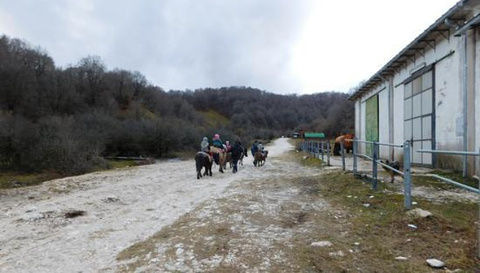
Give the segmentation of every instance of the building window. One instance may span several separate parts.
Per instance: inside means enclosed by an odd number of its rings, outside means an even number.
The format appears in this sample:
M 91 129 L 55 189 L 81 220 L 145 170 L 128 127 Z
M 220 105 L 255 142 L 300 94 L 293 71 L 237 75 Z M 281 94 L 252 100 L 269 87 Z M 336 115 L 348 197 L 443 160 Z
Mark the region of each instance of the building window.
M 422 149 L 431 150 L 433 143 L 434 122 L 433 107 L 434 92 L 433 87 L 433 71 L 430 70 L 420 75 L 417 75 L 404 85 L 404 138 L 411 141 L 412 149 L 412 164 L 432 165 L 432 158 L 430 153 L 418 153 L 417 151 Z

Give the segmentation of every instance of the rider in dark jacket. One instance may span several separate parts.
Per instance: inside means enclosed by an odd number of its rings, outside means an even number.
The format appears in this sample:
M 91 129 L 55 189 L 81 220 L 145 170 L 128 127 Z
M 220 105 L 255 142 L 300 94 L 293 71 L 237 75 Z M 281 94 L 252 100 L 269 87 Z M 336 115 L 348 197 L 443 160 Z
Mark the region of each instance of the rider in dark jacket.
M 252 157 L 253 157 L 258 149 L 258 142 L 259 141 L 255 140 L 251 147 L 251 149 Z

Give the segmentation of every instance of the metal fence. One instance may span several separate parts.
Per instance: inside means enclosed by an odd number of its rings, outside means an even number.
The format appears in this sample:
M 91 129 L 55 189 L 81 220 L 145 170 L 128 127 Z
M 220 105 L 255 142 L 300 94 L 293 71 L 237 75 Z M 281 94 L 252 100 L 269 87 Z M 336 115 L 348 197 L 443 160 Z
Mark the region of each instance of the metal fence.
M 412 198 L 411 194 L 412 184 L 411 156 L 412 152 L 410 141 L 405 141 L 402 145 L 397 144 L 385 143 L 355 139 L 345 139 L 344 141 L 353 141 L 353 175 L 359 176 L 358 165 L 358 157 L 362 158 L 372 162 L 371 179 L 373 190 L 377 190 L 378 182 L 378 164 L 402 176 L 404 187 L 404 205 L 406 209 L 411 209 L 412 205 Z M 304 141 L 299 145 L 299 149 L 312 155 L 313 157 L 321 159 L 328 166 L 330 166 L 330 158 L 331 148 L 330 141 L 326 140 L 322 141 Z M 380 146 L 391 147 L 395 149 L 403 149 L 403 171 L 398 170 L 380 160 Z M 480 180 L 479 183 L 479 189 L 471 187 L 456 181 L 434 174 L 428 175 L 445 182 L 478 194 L 480 194 Z M 480 157 L 480 148 L 478 152 L 453 151 L 431 150 L 422 150 L 416 151 L 422 153 L 451 154 L 455 155 L 474 156 Z M 362 143 L 366 145 L 371 145 L 371 154 L 363 154 L 359 153 L 358 145 Z M 344 171 L 346 170 L 344 142 L 340 142 L 340 152 L 342 159 L 342 167 Z
M 315 158 L 321 159 L 324 163 L 325 162 L 327 166 L 330 166 L 330 152 L 331 154 L 330 145 L 330 141 L 326 140 L 324 141 L 305 141 L 301 143 L 299 149 L 305 152 L 310 154 Z M 325 156 L 327 160 L 325 161 Z
M 376 191 L 378 182 L 377 176 L 378 172 L 378 164 L 404 177 L 405 209 L 411 209 L 411 195 L 412 179 L 411 164 L 411 148 L 410 141 L 406 141 L 401 145 L 360 140 L 356 139 L 348 139 L 347 141 L 353 141 L 353 171 L 354 175 L 358 175 L 357 163 L 359 157 L 366 159 L 372 162 L 372 188 Z M 395 169 L 379 160 L 379 146 L 385 146 L 403 149 L 403 172 Z M 478 189 L 472 187 L 436 174 L 430 174 L 430 176 L 445 182 L 475 193 L 480 194 L 480 184 Z M 416 151 L 422 153 L 427 153 L 446 154 L 470 156 L 480 156 L 480 148 L 478 152 L 453 151 L 433 150 L 422 150 Z M 368 145 L 372 145 L 372 154 L 370 155 L 362 154 L 358 153 L 358 143 L 364 143 Z M 345 171 L 345 155 L 342 142 L 341 151 L 343 168 Z
M 377 190 L 378 180 L 378 164 L 404 177 L 404 202 L 405 208 L 410 209 L 412 205 L 411 190 L 411 166 L 410 155 L 411 149 L 410 142 L 406 141 L 401 145 L 387 143 L 383 143 L 370 141 L 366 141 L 355 139 L 347 139 L 344 141 L 353 141 L 353 171 L 354 175 L 358 175 L 358 157 L 360 157 L 372 161 L 372 186 L 373 190 Z M 386 164 L 379 159 L 379 151 L 380 146 L 384 146 L 403 149 L 404 156 L 403 165 L 403 172 L 392 167 Z M 358 153 L 358 143 L 363 143 L 367 144 L 372 145 L 372 154 L 370 155 L 362 154 Z M 342 142 L 341 151 L 343 167 L 345 170 L 345 155 Z
M 347 141 L 353 141 L 353 171 L 354 175 L 358 175 L 357 162 L 358 156 L 366 159 L 372 161 L 372 186 L 375 191 L 377 188 L 377 163 L 403 176 L 404 178 L 404 195 L 405 193 L 404 204 L 406 209 L 411 209 L 412 204 L 411 195 L 412 180 L 411 167 L 411 163 L 410 159 L 411 155 L 411 146 L 409 141 L 405 141 L 403 145 L 399 145 L 359 140 L 355 139 L 344 140 Z M 379 154 L 379 146 L 386 146 L 403 149 L 403 172 L 394 169 L 378 160 Z M 445 154 L 468 156 L 475 156 L 480 158 L 480 148 L 478 152 L 455 151 L 433 150 L 420 150 L 416 152 L 422 153 Z M 434 174 L 430 176 L 475 193 L 480 194 L 480 180 L 477 189 L 450 179 Z M 372 145 L 372 155 L 358 154 L 358 144 L 363 143 Z M 477 257 L 480 257 L 480 224 L 477 231 Z M 342 142 L 341 151 L 343 168 L 345 171 L 345 154 Z M 480 195 L 479 196 L 479 220 L 480 218 Z M 465 171 L 464 172 L 464 176 L 466 176 Z

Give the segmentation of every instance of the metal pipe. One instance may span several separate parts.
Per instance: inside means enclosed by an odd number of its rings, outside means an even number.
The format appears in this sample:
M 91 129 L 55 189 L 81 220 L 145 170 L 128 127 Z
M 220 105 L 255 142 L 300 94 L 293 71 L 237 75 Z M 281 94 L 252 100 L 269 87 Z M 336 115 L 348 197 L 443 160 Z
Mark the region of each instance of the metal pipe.
M 411 150 L 410 147 L 410 142 L 408 139 L 404 144 L 404 196 L 405 194 L 404 201 L 404 205 L 406 209 L 411 209 L 412 205 L 411 194 L 411 171 L 410 154 Z
M 466 151 L 468 150 L 468 142 L 467 144 L 468 138 L 468 113 L 467 109 L 468 101 L 468 93 L 467 84 L 468 76 L 467 71 L 468 67 L 467 60 L 467 34 L 465 33 L 462 35 L 463 39 L 463 44 L 464 48 L 463 57 L 463 150 Z M 465 154 L 463 157 L 463 177 L 467 177 L 467 157 Z
M 378 143 L 374 142 L 373 147 L 373 155 L 372 164 L 373 186 L 373 190 L 377 190 L 377 164 L 376 164 L 378 157 L 378 152 L 379 148 Z
M 355 140 L 353 143 L 353 171 L 354 175 L 357 175 L 357 146 L 358 144 Z
M 462 155 L 479 156 L 480 156 L 480 153 L 472 152 L 455 151 L 439 150 L 419 150 L 416 152 L 423 153 L 440 153 L 445 154 Z
M 367 144 L 372 144 L 377 143 L 378 145 L 385 146 L 395 147 L 402 148 L 403 146 L 404 145 L 392 144 L 388 143 L 384 143 L 372 141 L 357 140 L 345 139 L 345 141 L 354 141 Z
M 433 177 L 438 179 L 449 183 L 465 189 L 469 191 L 474 192 L 478 194 L 480 194 L 480 190 L 463 184 L 441 176 L 434 174 L 427 174 L 424 176 L 428 176 Z

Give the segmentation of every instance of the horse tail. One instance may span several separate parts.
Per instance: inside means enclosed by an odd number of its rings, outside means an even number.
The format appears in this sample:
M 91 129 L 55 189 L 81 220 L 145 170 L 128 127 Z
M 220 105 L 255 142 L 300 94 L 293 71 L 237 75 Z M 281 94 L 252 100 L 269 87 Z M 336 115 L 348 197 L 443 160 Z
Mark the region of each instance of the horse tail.
M 198 180 L 201 176 L 201 171 L 203 167 L 205 162 L 204 163 L 205 158 L 202 152 L 198 152 L 195 156 L 196 168 L 197 174 L 197 178 Z

